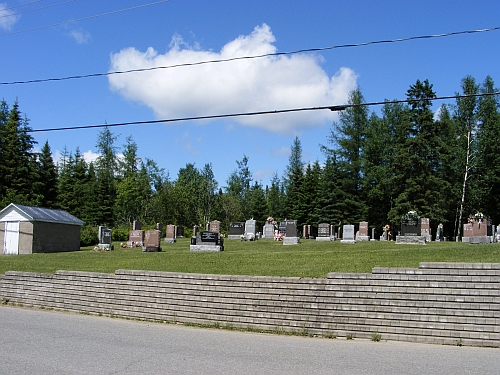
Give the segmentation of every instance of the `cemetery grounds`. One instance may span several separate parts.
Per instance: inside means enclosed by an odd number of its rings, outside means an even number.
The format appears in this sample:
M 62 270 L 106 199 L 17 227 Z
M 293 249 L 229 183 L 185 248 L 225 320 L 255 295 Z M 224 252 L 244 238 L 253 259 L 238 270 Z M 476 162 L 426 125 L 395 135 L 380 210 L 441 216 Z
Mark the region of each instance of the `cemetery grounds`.
M 53 273 L 58 270 L 68 270 L 111 273 L 118 269 L 128 269 L 191 273 L 263 276 L 278 276 L 324 278 L 330 272 L 370 273 L 373 267 L 393 267 L 418 268 L 420 262 L 441 262 L 496 263 L 500 262 L 500 243 L 486 244 L 474 244 L 455 242 L 430 242 L 425 245 L 408 245 L 382 241 L 361 241 L 354 244 L 343 244 L 338 241 L 316 241 L 312 239 L 301 239 L 300 244 L 286 246 L 279 242 L 261 239 L 256 241 L 224 240 L 224 252 L 202 253 L 190 252 L 190 238 L 180 238 L 174 243 L 164 243 L 162 238 L 162 252 L 142 252 L 141 248 L 121 248 L 119 242 L 114 242 L 114 251 L 93 252 L 93 246 L 83 247 L 78 251 L 59 253 L 21 255 L 0 257 L 0 274 L 10 271 Z

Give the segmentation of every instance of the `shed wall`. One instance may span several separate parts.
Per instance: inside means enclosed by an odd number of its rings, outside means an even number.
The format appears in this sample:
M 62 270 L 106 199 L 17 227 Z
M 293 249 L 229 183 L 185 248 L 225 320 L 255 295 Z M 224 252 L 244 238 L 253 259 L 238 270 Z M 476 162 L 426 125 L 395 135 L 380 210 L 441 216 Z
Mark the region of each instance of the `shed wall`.
M 80 226 L 42 222 L 33 222 L 33 253 L 59 252 L 79 250 L 80 246 Z
M 25 221 L 21 221 L 19 228 L 19 254 L 31 254 L 33 251 L 33 223 Z

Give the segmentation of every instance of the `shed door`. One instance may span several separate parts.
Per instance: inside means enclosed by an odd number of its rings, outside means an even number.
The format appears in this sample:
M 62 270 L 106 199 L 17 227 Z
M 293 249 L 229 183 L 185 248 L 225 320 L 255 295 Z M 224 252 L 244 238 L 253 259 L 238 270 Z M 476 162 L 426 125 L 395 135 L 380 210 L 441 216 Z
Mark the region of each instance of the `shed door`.
M 19 221 L 16 222 L 5 222 L 5 227 L 4 246 L 3 250 L 4 254 L 19 254 Z

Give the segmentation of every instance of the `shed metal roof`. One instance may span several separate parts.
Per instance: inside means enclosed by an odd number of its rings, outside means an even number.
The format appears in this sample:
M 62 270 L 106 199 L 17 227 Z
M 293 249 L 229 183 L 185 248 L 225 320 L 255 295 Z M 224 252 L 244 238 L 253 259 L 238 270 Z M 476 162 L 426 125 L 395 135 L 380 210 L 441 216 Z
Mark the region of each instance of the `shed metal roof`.
M 17 204 L 12 203 L 0 211 L 0 217 L 5 213 L 10 211 L 15 210 L 26 218 L 31 221 L 37 221 L 58 223 L 83 226 L 84 222 L 74 216 L 63 210 L 52 209 L 37 207 L 28 206 Z

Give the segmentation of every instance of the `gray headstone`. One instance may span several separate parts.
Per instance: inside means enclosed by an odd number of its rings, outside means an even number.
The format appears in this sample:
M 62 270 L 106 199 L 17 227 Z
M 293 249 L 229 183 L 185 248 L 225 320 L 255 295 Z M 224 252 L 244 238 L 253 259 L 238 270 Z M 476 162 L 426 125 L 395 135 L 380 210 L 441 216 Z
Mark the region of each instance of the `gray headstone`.
M 286 228 L 285 232 L 287 237 L 297 237 L 297 225 L 296 220 L 287 220 L 286 223 Z
M 343 240 L 354 241 L 355 239 L 354 225 L 344 225 L 343 228 Z
M 274 225 L 268 222 L 264 225 L 263 230 L 264 238 L 269 239 L 273 238 L 275 229 Z
M 255 235 L 256 233 L 256 220 L 250 219 L 252 220 L 247 220 L 245 223 L 245 233 L 247 234 L 251 234 Z

